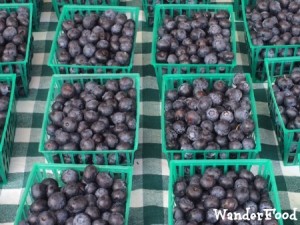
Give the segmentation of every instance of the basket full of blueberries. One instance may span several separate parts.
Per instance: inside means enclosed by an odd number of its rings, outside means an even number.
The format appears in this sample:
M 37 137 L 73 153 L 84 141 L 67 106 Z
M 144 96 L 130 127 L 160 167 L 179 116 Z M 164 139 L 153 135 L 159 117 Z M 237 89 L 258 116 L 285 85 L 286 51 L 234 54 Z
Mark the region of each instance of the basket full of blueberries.
M 238 74 L 216 74 L 212 75 L 208 74 L 165 75 L 163 78 L 161 115 L 162 113 L 162 145 L 163 151 L 166 155 L 168 160 L 179 159 L 250 159 L 256 158 L 257 154 L 261 151 L 260 137 L 258 129 L 257 115 L 253 90 L 250 75 L 238 73 Z

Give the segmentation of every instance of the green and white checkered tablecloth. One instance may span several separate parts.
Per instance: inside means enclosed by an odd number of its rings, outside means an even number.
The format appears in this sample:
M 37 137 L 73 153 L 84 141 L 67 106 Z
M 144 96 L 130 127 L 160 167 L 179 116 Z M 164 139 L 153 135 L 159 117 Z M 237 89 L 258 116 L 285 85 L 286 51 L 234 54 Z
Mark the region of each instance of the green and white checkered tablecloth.
M 159 95 L 154 70 L 150 64 L 152 29 L 147 27 L 143 11 L 140 11 L 140 17 L 139 30 L 137 38 L 137 45 L 135 54 L 133 71 L 141 74 L 141 123 L 139 149 L 136 154 L 136 159 L 134 165 L 134 174 L 129 225 L 167 224 L 167 213 L 168 201 L 167 197 L 168 185 L 168 164 L 161 150 L 160 113 Z M 57 19 L 49 0 L 45 0 L 42 11 L 39 32 L 34 32 L 34 55 L 32 64 L 32 79 L 30 85 L 30 95 L 26 98 L 17 101 L 17 115 L 18 119 L 14 145 L 7 185 L 0 185 L 0 225 L 12 225 L 14 220 L 20 198 L 27 179 L 33 164 L 39 162 L 45 162 L 43 156 L 38 153 L 38 144 L 40 137 L 44 108 L 52 73 L 51 69 L 47 66 L 47 62 L 52 41 L 57 23 Z M 300 225 L 300 173 L 298 167 L 283 167 L 277 146 L 277 142 L 270 119 L 266 96 L 265 84 L 255 84 L 255 93 L 262 144 L 261 158 L 272 159 L 281 203 L 283 211 L 291 212 L 291 208 L 298 208 L 297 216 L 298 222 L 286 221 L 284 225 Z M 239 68 L 247 71 L 248 62 L 241 23 L 237 23 L 237 30 L 238 52 L 237 57 Z M 138 6 L 142 8 L 142 0 L 127 0 L 120 3 L 124 5 Z

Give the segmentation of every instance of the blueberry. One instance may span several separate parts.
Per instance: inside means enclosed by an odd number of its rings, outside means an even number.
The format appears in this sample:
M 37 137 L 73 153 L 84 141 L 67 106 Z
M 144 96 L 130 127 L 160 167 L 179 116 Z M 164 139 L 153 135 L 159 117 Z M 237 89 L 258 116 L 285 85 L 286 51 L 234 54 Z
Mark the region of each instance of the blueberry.
M 214 125 L 212 121 L 208 120 L 204 120 L 203 122 L 202 120 L 200 127 L 204 130 L 206 130 L 212 132 L 214 129 Z
M 91 225 L 92 223 L 91 218 L 86 214 L 84 213 L 80 213 L 78 214 L 74 217 L 73 224 L 74 225 Z
M 207 210 L 206 213 L 206 221 L 209 223 L 214 224 L 218 221 L 218 217 L 217 219 L 215 211 L 216 209 L 211 208 Z
M 233 187 L 234 183 L 234 180 L 230 177 L 223 175 L 221 177 L 220 175 L 219 181 L 218 181 L 221 187 L 226 188 L 224 189 L 229 189 Z
M 254 149 L 255 147 L 255 143 L 253 139 L 254 138 L 245 138 L 242 142 L 243 149 L 249 150 L 250 149 Z
M 262 213 L 264 213 L 266 209 L 273 209 L 273 205 L 271 201 L 263 200 L 265 201 L 261 201 L 258 206 L 258 211 Z
M 75 170 L 69 169 L 67 170 L 65 170 L 62 174 L 62 181 L 66 184 L 74 182 L 78 182 L 79 178 L 78 174 Z
M 230 129 L 229 122 L 228 122 L 224 120 L 220 120 L 220 121 L 215 122 L 214 126 L 214 130 L 218 135 L 223 136 L 227 136 L 230 131 Z
M 278 86 L 281 90 L 291 89 L 293 86 L 294 85 L 292 80 L 289 78 L 285 77 L 281 77 L 277 79 L 276 82 Z
M 199 115 L 194 111 L 188 111 L 185 116 L 185 120 L 188 126 L 189 125 L 199 125 L 201 121 L 201 119 Z
M 177 122 L 173 123 L 173 129 L 179 134 L 183 134 L 186 130 L 186 126 L 184 122 L 182 121 L 175 121 Z
M 201 187 L 202 187 L 207 190 L 208 190 L 214 186 L 216 182 L 216 181 L 213 177 L 208 175 L 204 175 L 200 180 L 200 183 Z
M 212 103 L 213 103 L 211 98 L 207 96 L 203 96 L 199 98 L 199 106 L 198 104 L 199 109 L 203 110 L 204 111 L 209 109 L 210 107 L 211 109 Z
M 256 176 L 255 180 L 254 181 L 254 185 L 257 190 L 260 191 L 265 190 L 263 189 L 267 188 L 267 182 L 264 178 L 260 176 Z
M 207 143 L 204 139 L 200 139 L 195 141 L 192 143 L 193 148 L 197 150 L 201 150 L 206 149 L 207 145 Z
M 238 102 L 240 101 L 243 95 L 242 91 L 236 88 L 230 88 L 226 91 L 225 95 L 230 99 L 228 100 L 232 100 Z
M 245 179 L 249 181 L 252 181 L 254 178 L 254 176 L 252 172 L 248 170 L 244 169 L 241 169 L 239 175 L 239 177 Z
M 179 203 L 180 204 L 178 204 L 181 210 L 185 213 L 186 213 L 194 208 L 194 203 L 187 198 L 185 197 L 181 198 L 180 197 Z
M 178 88 L 178 94 L 179 96 L 183 96 L 187 97 L 191 95 L 192 93 L 192 87 L 191 85 L 187 83 L 185 83 L 181 84 Z
M 218 80 L 216 81 L 215 81 L 213 85 L 213 89 L 216 91 L 223 92 L 223 93 L 226 92 L 227 88 L 227 84 L 222 80 Z
M 191 222 L 188 224 L 192 224 L 190 223 L 195 222 L 197 224 L 202 222 L 203 221 L 204 221 L 205 216 L 204 211 L 196 208 L 194 209 L 189 212 L 188 213 L 187 217 L 189 222 Z
M 195 79 L 193 82 L 193 85 L 195 89 L 196 87 L 202 89 L 200 90 L 206 91 L 208 89 L 209 85 L 207 80 L 203 78 L 197 78 L 199 79 Z
M 203 191 L 202 190 L 200 186 L 198 185 L 200 184 L 196 185 L 190 183 L 189 186 L 186 187 L 186 195 L 190 200 L 195 201 L 199 201 L 201 197 Z
M 234 115 L 237 122 L 242 122 L 247 119 L 249 118 L 249 112 L 247 110 L 240 107 L 241 108 L 239 108 L 234 111 Z
M 235 189 L 243 187 L 248 188 L 249 184 L 248 186 L 248 181 L 246 179 L 240 178 L 241 179 L 237 179 L 234 184 L 234 187 Z
M 228 110 L 224 111 L 223 111 L 220 116 L 220 120 L 222 120 L 226 121 L 230 123 L 234 120 L 234 116 L 232 112 Z
M 216 108 L 211 108 L 207 110 L 206 113 L 206 117 L 210 120 L 214 122 L 214 121 L 218 120 L 219 116 L 219 113 Z
M 199 138 L 200 131 L 199 127 L 196 126 L 196 125 L 192 125 L 188 127 L 186 131 L 187 137 L 192 141 L 197 141 Z
M 228 139 L 231 141 L 242 141 L 244 139 L 244 135 L 242 131 L 240 130 L 232 130 L 228 135 Z
M 44 211 L 40 213 L 38 217 L 38 224 L 43 225 L 55 225 L 56 223 L 56 218 L 54 213 L 50 211 Z
M 223 209 L 227 209 L 229 212 L 233 212 L 237 209 L 238 205 L 238 201 L 234 198 L 227 198 L 222 200 L 221 201 L 221 206 Z
M 211 98 L 213 106 L 218 106 L 222 104 L 223 100 L 223 96 L 222 92 L 211 92 L 210 94 L 209 92 L 209 97 Z

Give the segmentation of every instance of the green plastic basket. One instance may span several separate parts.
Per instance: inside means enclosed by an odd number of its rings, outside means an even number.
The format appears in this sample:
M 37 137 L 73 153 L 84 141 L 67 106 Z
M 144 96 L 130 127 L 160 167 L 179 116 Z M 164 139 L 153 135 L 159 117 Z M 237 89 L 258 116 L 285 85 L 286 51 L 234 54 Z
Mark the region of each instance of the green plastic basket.
M 193 159 L 218 159 L 222 154 L 222 158 L 230 159 L 233 158 L 241 159 L 241 158 L 245 157 L 249 159 L 255 159 L 261 150 L 261 144 L 255 101 L 251 78 L 250 74 L 245 74 L 247 82 L 249 83 L 251 88 L 249 96 L 251 103 L 251 116 L 253 120 L 255 125 L 255 129 L 253 133 L 253 137 L 256 143 L 255 149 L 249 150 L 183 150 L 179 150 L 167 149 L 166 140 L 166 129 L 165 125 L 166 123 L 164 107 L 165 103 L 165 95 L 166 91 L 171 90 L 177 89 L 179 85 L 185 82 L 192 84 L 193 80 L 197 78 L 206 78 L 209 82 L 209 87 L 212 86 L 214 81 L 218 80 L 222 80 L 231 86 L 234 74 L 186 74 L 184 75 L 167 75 L 163 76 L 162 92 L 161 94 L 162 98 L 161 103 L 161 118 L 162 140 L 162 149 L 168 161 L 176 159 L 179 155 L 181 159 L 184 159 L 184 155 L 187 154 Z
M 215 5 L 205 5 L 201 4 L 195 5 L 189 5 L 171 4 L 165 5 L 157 4 L 155 7 L 155 17 L 153 33 L 152 49 L 151 58 L 151 63 L 155 69 L 158 86 L 161 91 L 162 79 L 163 75 L 166 74 L 180 73 L 183 68 L 187 74 L 192 73 L 210 73 L 211 70 L 214 70 L 214 73 L 231 73 L 236 65 L 236 56 L 231 64 L 178 64 L 156 63 L 156 54 L 157 50 L 156 48 L 156 44 L 158 40 L 158 30 L 160 26 L 161 26 L 166 15 L 182 14 L 186 14 L 187 16 L 191 17 L 195 12 L 204 11 L 216 12 L 220 10 L 227 10 L 230 14 L 230 18 L 232 22 L 231 27 L 231 34 L 235 34 L 235 29 L 236 31 L 234 20 L 235 22 L 234 15 L 232 5 L 223 5 L 219 4 Z M 235 35 L 231 35 L 231 42 L 233 50 L 232 52 L 236 55 L 236 42 Z
M 265 68 L 268 79 L 268 89 L 267 94 L 269 107 L 275 130 L 277 138 L 279 144 L 279 148 L 282 155 L 284 165 L 288 166 L 290 165 L 294 165 L 298 164 L 297 156 L 300 152 L 300 141 L 298 142 L 294 141 L 294 135 L 300 132 L 300 129 L 296 129 L 292 130 L 286 128 L 283 122 L 278 106 L 276 102 L 274 93 L 272 89 L 272 85 L 278 76 L 283 76 L 286 74 L 291 74 L 293 68 L 300 65 L 300 61 L 299 57 L 287 57 L 285 58 L 274 58 L 265 60 Z M 276 122 L 276 117 L 278 118 Z
M 54 74 L 70 74 L 69 69 L 73 68 L 74 74 L 85 73 L 93 73 L 91 74 L 99 73 L 99 70 L 101 70 L 101 73 L 128 73 L 132 70 L 133 64 L 135 45 L 136 36 L 138 27 L 138 22 L 139 8 L 137 7 L 106 6 L 81 5 L 65 5 L 63 9 L 59 19 L 54 39 L 52 45 L 49 57 L 48 64 L 52 69 Z M 113 10 L 120 13 L 125 13 L 129 19 L 135 20 L 135 32 L 132 51 L 129 65 L 125 66 L 98 66 L 76 65 L 61 64 L 57 61 L 56 52 L 58 48 L 57 41 L 59 37 L 62 32 L 62 23 L 66 20 L 74 18 L 74 14 L 78 12 L 82 14 L 94 12 L 99 13 L 106 11 L 107 10 Z M 64 73 L 60 70 L 63 69 Z
M 267 76 L 265 72 L 264 71 L 264 61 L 265 59 L 261 56 L 261 52 L 264 51 L 268 56 L 271 51 L 273 56 L 274 54 L 274 58 L 281 57 L 285 57 L 298 56 L 298 50 L 300 50 L 300 45 L 270 45 L 258 46 L 254 45 L 251 38 L 250 31 L 247 21 L 246 16 L 246 8 L 248 5 L 255 6 L 256 4 L 256 0 L 242 0 L 242 8 L 243 18 L 245 30 L 245 37 L 247 45 L 247 50 L 249 57 L 249 65 L 250 63 L 252 77 L 254 82 L 258 82 L 265 81 L 267 80 Z
M 93 75 L 84 74 L 80 75 L 53 75 L 52 78 L 48 95 L 43 122 L 42 129 L 41 139 L 39 147 L 39 152 L 44 155 L 48 162 L 54 163 L 53 157 L 55 156 L 60 159 L 60 163 L 65 163 L 62 155 L 68 155 L 74 165 L 77 161 L 77 158 L 79 155 L 84 163 L 89 164 L 86 157 L 92 156 L 92 161 L 96 164 L 96 159 L 97 155 L 103 155 L 105 160 L 104 164 L 107 166 L 108 162 L 107 158 L 109 154 L 114 154 L 116 158 L 116 164 L 118 165 L 122 163 L 119 161 L 119 156 L 121 155 L 125 157 L 125 162 L 121 165 L 133 165 L 134 161 L 134 154 L 138 148 L 139 136 L 139 126 L 140 104 L 140 76 L 137 74 L 115 74 L 103 75 L 95 74 Z M 51 151 L 45 150 L 44 145 L 47 140 L 49 140 L 46 130 L 47 125 L 50 124 L 48 115 L 51 111 L 51 106 L 55 98 L 60 92 L 62 85 L 66 82 L 74 83 L 75 82 L 79 82 L 82 84 L 88 81 L 94 81 L 98 83 L 104 83 L 106 80 L 113 79 L 117 80 L 123 77 L 129 77 L 133 79 L 135 87 L 137 91 L 136 98 L 136 127 L 134 145 L 133 149 L 123 150 L 117 150 L 95 151 L 83 151 L 77 150 L 71 151 L 59 150 Z
M 34 30 L 38 30 L 40 18 L 42 5 L 43 5 L 43 0 L 0 0 L 0 4 L 6 3 L 8 4 L 12 3 L 17 5 L 21 3 L 32 3 L 33 5 L 33 19 L 32 21 Z
M 256 175 L 260 175 L 266 179 L 268 184 L 268 190 L 272 201 L 277 212 L 281 212 L 280 202 L 275 178 L 273 169 L 272 164 L 270 160 L 260 159 L 254 160 L 238 160 L 234 161 L 230 160 L 211 160 L 207 161 L 201 160 L 185 160 L 187 161 L 175 160 L 171 161 L 170 166 L 169 186 L 168 191 L 168 225 L 174 225 L 173 216 L 173 209 L 175 205 L 173 193 L 173 186 L 176 181 L 180 178 L 186 176 L 191 176 L 195 174 L 197 170 L 204 171 L 209 167 L 217 167 L 221 169 L 226 173 L 229 169 L 233 169 L 238 172 L 241 168 L 245 168 L 252 171 Z M 278 220 L 279 225 L 283 225 L 282 219 Z
M 149 26 L 153 26 L 154 20 L 154 11 L 156 4 L 167 4 L 166 1 L 170 3 L 168 4 L 195 4 L 211 4 L 218 3 L 219 0 L 172 0 L 165 0 L 167 1 L 161 0 L 143 0 L 143 8 L 145 15 L 146 21 Z M 240 9 L 241 5 L 241 4 L 240 0 L 236 0 L 230 1 L 230 0 L 227 2 L 222 1 L 219 3 L 224 4 L 233 4 L 235 15 L 236 13 L 236 18 L 240 19 L 242 18 L 242 14 Z
M 27 218 L 30 206 L 33 201 L 33 199 L 30 193 L 31 187 L 34 184 L 41 181 L 46 178 L 53 178 L 57 180 L 61 187 L 63 183 L 60 177 L 61 174 L 64 170 L 71 169 L 78 171 L 79 176 L 81 177 L 86 165 L 75 165 L 51 164 L 35 164 L 32 169 L 28 178 L 27 182 L 26 187 L 22 195 L 17 212 L 15 220 L 14 225 L 19 225 L 19 222 Z M 125 210 L 125 225 L 128 225 L 129 214 L 132 185 L 133 168 L 128 166 L 96 166 L 99 172 L 108 172 L 113 177 L 125 180 L 127 184 L 127 198 Z
M 117 6 L 120 4 L 120 0 L 52 0 L 52 4 L 55 12 L 58 18 L 59 18 L 61 11 L 64 5 L 102 5 L 113 6 Z
M 1 137 L 0 146 L 0 182 L 7 183 L 7 176 L 9 169 L 10 160 L 12 153 L 12 148 L 14 140 L 16 125 L 16 106 L 15 97 L 16 75 L 14 74 L 6 74 L 4 75 L 0 75 L 0 82 L 6 83 L 10 85 L 11 91 L 9 104 L 7 112 L 7 115 L 5 123 Z
M 19 3 L 17 4 L 0 4 L 0 8 L 7 11 L 8 12 L 12 12 L 16 11 L 19 7 L 25 7 L 29 9 L 30 13 L 30 21 L 28 29 L 28 34 L 26 51 L 26 55 L 24 60 L 23 61 L 11 62 L 0 62 L 0 74 L 13 74 L 17 71 L 18 71 L 16 80 L 16 84 L 17 86 L 15 90 L 16 94 L 16 96 L 20 96 L 22 95 L 27 96 L 29 91 L 29 81 L 28 79 L 30 75 L 29 73 L 32 56 L 32 45 L 31 47 L 32 39 L 32 17 L 33 7 L 32 3 L 27 3 L 25 4 Z

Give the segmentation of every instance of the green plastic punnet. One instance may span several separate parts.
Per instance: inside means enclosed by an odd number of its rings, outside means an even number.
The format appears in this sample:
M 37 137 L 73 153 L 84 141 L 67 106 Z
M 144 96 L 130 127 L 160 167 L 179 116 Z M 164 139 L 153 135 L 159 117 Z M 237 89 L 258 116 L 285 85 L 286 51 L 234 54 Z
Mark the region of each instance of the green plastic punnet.
M 220 10 L 224 10 L 228 11 L 230 15 L 231 25 L 231 34 L 235 34 L 235 21 L 233 9 L 232 5 L 223 5 L 219 4 L 209 5 L 202 4 L 194 5 L 189 5 L 171 4 L 165 5 L 157 4 L 155 7 L 155 18 L 153 32 L 152 50 L 151 59 L 151 63 L 155 69 L 158 86 L 160 91 L 162 84 L 162 78 L 164 74 L 183 73 L 180 71 L 184 70 L 186 74 L 193 73 L 210 73 L 212 70 L 215 73 L 231 73 L 236 65 L 236 56 L 233 61 L 229 64 L 176 64 L 160 63 L 156 62 L 156 52 L 157 54 L 156 44 L 158 40 L 158 28 L 162 25 L 164 18 L 168 15 L 172 16 L 177 15 L 185 14 L 190 18 L 194 13 L 203 11 L 216 12 Z M 232 52 L 236 55 L 236 42 L 235 35 L 232 35 L 231 38 Z
M 245 30 L 245 37 L 247 46 L 247 50 L 249 57 L 249 64 L 251 68 L 251 72 L 253 81 L 256 82 L 267 81 L 267 76 L 264 69 L 264 64 L 265 58 L 261 56 L 262 52 L 266 55 L 272 55 L 272 58 L 283 57 L 288 57 L 297 56 L 300 49 L 300 45 L 266 45 L 260 46 L 254 45 L 251 38 L 250 31 L 246 17 L 246 8 L 248 5 L 255 6 L 257 1 L 255 0 L 242 0 L 242 8 L 243 18 Z
M 282 156 L 284 165 L 288 166 L 293 165 L 297 165 L 298 163 L 297 156 L 300 152 L 300 141 L 295 141 L 294 138 L 296 133 L 300 133 L 300 129 L 289 129 L 285 126 L 278 107 L 274 93 L 272 87 L 277 77 L 291 74 L 294 67 L 300 67 L 300 61 L 299 57 L 286 57 L 284 58 L 274 58 L 265 60 L 265 71 L 267 75 L 268 83 L 268 89 L 267 93 L 268 103 L 276 134 L 279 146 L 280 151 Z
M 81 160 L 87 164 L 87 157 L 92 157 L 93 163 L 96 164 L 98 155 L 104 156 L 105 163 L 103 164 L 108 165 L 108 155 L 114 154 L 116 158 L 116 165 L 120 165 L 119 156 L 125 157 L 125 163 L 122 163 L 122 165 L 133 165 L 134 159 L 134 154 L 138 148 L 139 136 L 140 95 L 140 78 L 139 74 L 105 74 L 101 75 L 97 74 L 77 74 L 73 75 L 53 75 L 50 86 L 47 99 L 42 127 L 41 140 L 39 146 L 39 152 L 43 154 L 49 163 L 58 163 L 52 158 L 54 157 L 58 158 L 60 163 L 64 163 L 64 155 L 68 155 L 72 163 L 76 165 L 77 157 L 81 157 Z M 136 127 L 134 143 L 133 149 L 123 150 L 89 151 L 82 151 L 78 149 L 73 151 L 57 150 L 53 151 L 49 151 L 44 148 L 45 142 L 49 140 L 46 130 L 46 126 L 50 124 L 49 116 L 48 116 L 51 111 L 51 106 L 54 101 L 55 97 L 60 94 L 61 89 L 62 85 L 66 82 L 72 83 L 77 82 L 83 84 L 89 81 L 94 81 L 98 83 L 103 84 L 107 80 L 113 79 L 118 80 L 124 77 L 128 77 L 133 79 L 136 92 Z
M 132 70 L 134 57 L 135 44 L 138 26 L 139 7 L 127 7 L 115 6 L 81 5 L 65 5 L 60 15 L 54 39 L 51 48 L 48 62 L 48 66 L 50 66 L 54 74 L 70 74 L 70 69 L 72 69 L 72 74 L 78 74 L 85 73 L 89 74 L 108 73 L 128 73 Z M 62 23 L 66 20 L 73 19 L 75 13 L 79 13 L 83 15 L 92 12 L 97 13 L 101 13 L 107 10 L 113 10 L 120 13 L 125 13 L 128 19 L 131 19 L 135 21 L 135 33 L 133 43 L 133 47 L 130 59 L 130 63 L 126 66 L 109 66 L 77 65 L 63 64 L 59 63 L 56 54 L 58 47 L 57 41 L 59 37 L 62 33 Z
M 20 7 L 25 7 L 29 9 L 30 13 L 30 18 L 28 30 L 27 44 L 26 49 L 26 53 L 25 57 L 23 61 L 5 62 L 0 62 L 0 74 L 14 74 L 17 69 L 19 73 L 16 74 L 17 78 L 16 79 L 16 84 L 20 79 L 22 86 L 23 89 L 24 87 L 24 92 L 25 96 L 28 95 L 29 89 L 29 84 L 28 79 L 30 67 L 32 56 L 31 42 L 32 40 L 32 17 L 33 7 L 32 3 L 19 3 L 17 4 L 0 4 L 0 9 L 5 10 L 8 12 L 15 12 Z M 17 87 L 15 89 L 16 95 L 17 97 L 19 92 Z
M 228 158 L 241 159 L 245 158 L 250 159 L 255 159 L 261 150 L 261 143 L 257 115 L 256 106 L 253 89 L 252 82 L 250 74 L 246 74 L 246 79 L 250 86 L 250 91 L 249 96 L 251 104 L 251 116 L 253 121 L 255 125 L 255 129 L 253 133 L 253 137 L 255 141 L 256 145 L 255 149 L 247 150 L 242 149 L 240 150 L 199 150 L 189 150 L 171 149 L 167 149 L 166 140 L 166 121 L 164 108 L 165 104 L 165 95 L 168 90 L 173 90 L 178 88 L 182 83 L 187 82 L 192 84 L 193 80 L 199 78 L 203 78 L 207 79 L 209 83 L 209 87 L 212 87 L 214 81 L 218 80 L 222 80 L 228 84 L 226 85 L 231 85 L 235 74 L 187 74 L 181 75 L 178 74 L 174 75 L 165 75 L 163 76 L 161 97 L 162 95 L 161 104 L 161 118 L 162 140 L 162 149 L 168 161 L 180 158 L 180 159 L 184 159 L 184 155 L 188 154 L 191 159 L 216 159 L 223 158 L 230 159 Z
M 170 171 L 168 193 L 168 225 L 174 225 L 173 213 L 173 209 L 175 205 L 173 191 L 173 186 L 176 181 L 180 178 L 187 176 L 191 176 L 195 174 L 196 170 L 200 170 L 202 174 L 206 168 L 211 167 L 218 167 L 226 173 L 229 169 L 234 169 L 237 173 L 241 168 L 245 168 L 251 171 L 255 175 L 260 175 L 266 179 L 268 184 L 267 188 L 270 195 L 269 195 L 276 210 L 276 212 L 281 213 L 281 209 L 276 182 L 272 165 L 272 163 L 270 160 L 262 159 L 258 159 L 254 160 L 183 160 L 172 160 L 170 164 Z M 279 225 L 283 225 L 282 219 L 278 220 Z
M 86 166 L 87 165 L 76 165 L 54 164 L 34 164 L 29 176 L 27 182 L 24 192 L 22 193 L 22 197 L 20 201 L 15 220 L 14 225 L 19 225 L 19 222 L 26 219 L 28 216 L 30 206 L 33 201 L 33 199 L 30 193 L 31 191 L 31 186 L 41 181 L 46 178 L 55 178 L 58 182 L 59 186 L 64 185 L 60 177 L 63 171 L 68 169 L 72 169 L 78 172 L 80 179 Z M 107 172 L 113 177 L 126 181 L 127 187 L 127 198 L 124 217 L 125 223 L 124 225 L 128 225 L 129 214 L 132 185 L 133 168 L 128 166 L 96 166 L 99 172 Z
M 55 12 L 58 18 L 59 18 L 61 10 L 64 6 L 65 5 L 98 5 L 113 6 L 117 6 L 120 4 L 120 0 L 52 0 L 52 4 Z
M 162 0 L 143 0 L 143 7 L 147 23 L 149 26 L 153 26 L 154 18 L 154 10 L 156 5 L 159 4 L 169 4 Z M 185 1 L 179 0 L 170 0 L 169 3 L 170 4 L 188 4 L 186 5 L 193 4 L 197 4 L 197 2 L 199 2 L 198 4 L 211 4 L 218 3 L 218 0 L 217 1 L 209 0 L 183 0 Z M 242 19 L 241 6 L 241 0 L 236 0 L 230 1 L 223 1 L 219 3 L 224 4 L 233 4 L 234 11 L 236 14 L 236 18 L 238 19 Z
M 0 182 L 5 183 L 3 184 L 7 183 L 7 176 L 9 169 L 10 160 L 12 153 L 12 149 L 14 140 L 16 125 L 16 108 L 15 95 L 16 79 L 16 75 L 14 74 L 7 74 L 3 75 L 0 75 L 0 82 L 6 83 L 9 85 L 11 90 L 9 103 L 6 118 L 1 137 L 0 142 Z
M 18 5 L 20 3 L 32 3 L 33 5 L 33 13 L 32 11 L 33 17 L 32 15 L 33 19 L 32 22 L 34 30 L 37 30 L 39 26 L 40 17 L 41 13 L 41 9 L 43 4 L 43 0 L 0 0 L 0 4 L 6 3 L 7 4 L 16 4 Z

